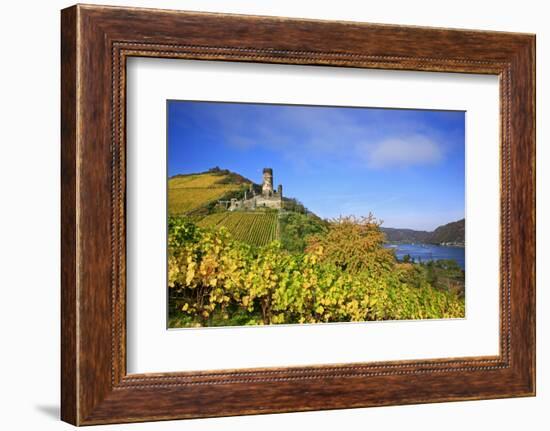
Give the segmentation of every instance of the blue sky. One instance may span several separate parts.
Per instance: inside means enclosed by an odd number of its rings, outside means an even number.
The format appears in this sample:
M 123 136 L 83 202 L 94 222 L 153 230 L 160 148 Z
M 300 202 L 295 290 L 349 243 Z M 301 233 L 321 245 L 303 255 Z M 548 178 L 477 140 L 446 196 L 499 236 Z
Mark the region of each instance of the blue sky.
M 168 101 L 168 175 L 206 171 L 215 166 L 236 172 L 257 183 L 261 183 L 262 168 L 273 167 L 275 188 L 281 182 L 286 196 L 296 198 L 312 211 L 325 219 L 342 215 L 366 215 L 370 212 L 383 221 L 383 226 L 430 230 L 440 225 L 463 218 L 465 213 L 465 112 L 442 111 L 306 106 L 176 101 Z

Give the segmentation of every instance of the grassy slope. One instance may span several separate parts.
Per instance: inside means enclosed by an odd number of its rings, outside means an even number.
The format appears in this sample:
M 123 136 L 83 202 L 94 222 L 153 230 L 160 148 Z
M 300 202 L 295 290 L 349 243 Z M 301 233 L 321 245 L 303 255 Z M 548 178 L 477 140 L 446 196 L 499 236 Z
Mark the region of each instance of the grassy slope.
M 279 231 L 278 214 L 275 212 L 224 212 L 211 214 L 201 219 L 197 224 L 201 227 L 226 227 L 234 238 L 240 241 L 248 243 L 252 245 L 261 246 L 265 245 L 274 240 L 279 239 Z
M 168 211 L 170 215 L 180 215 L 188 213 L 204 206 L 223 197 L 226 193 L 239 190 L 244 185 L 235 183 L 223 183 L 229 177 L 225 174 L 213 173 L 197 174 L 173 177 L 168 180 Z

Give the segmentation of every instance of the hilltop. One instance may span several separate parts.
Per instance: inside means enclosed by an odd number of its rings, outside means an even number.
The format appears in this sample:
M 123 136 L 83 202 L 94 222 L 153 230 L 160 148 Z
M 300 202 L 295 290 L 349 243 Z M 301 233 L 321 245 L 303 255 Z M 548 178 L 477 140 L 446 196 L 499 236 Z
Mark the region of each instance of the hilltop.
M 198 213 L 208 214 L 210 208 L 222 199 L 229 199 L 242 196 L 244 192 L 253 182 L 242 176 L 228 170 L 222 170 L 216 167 L 204 172 L 188 174 L 181 174 L 173 176 L 168 179 L 168 211 L 169 215 L 192 215 Z
M 261 206 L 250 208 L 243 207 L 232 209 L 235 201 L 241 201 L 252 195 L 261 195 L 265 185 L 260 185 L 237 173 L 216 167 L 207 171 L 196 173 L 174 175 L 168 179 L 168 210 L 169 216 L 187 217 L 202 228 L 226 228 L 234 238 L 254 246 L 262 246 L 279 239 L 285 249 L 298 252 L 304 250 L 306 245 L 304 237 L 309 234 L 320 233 L 326 226 L 326 222 L 311 212 L 296 199 L 289 197 L 282 197 L 277 208 Z
M 216 204 L 220 201 L 229 201 L 233 198 L 238 199 L 243 199 L 247 191 L 253 190 L 257 194 L 262 194 L 262 186 L 239 174 L 226 169 L 215 167 L 203 172 L 174 175 L 168 179 L 168 212 L 170 216 L 184 215 L 191 216 L 208 214 L 214 211 Z M 307 209 L 301 202 L 294 198 L 286 196 L 282 198 L 284 210 L 318 217 Z

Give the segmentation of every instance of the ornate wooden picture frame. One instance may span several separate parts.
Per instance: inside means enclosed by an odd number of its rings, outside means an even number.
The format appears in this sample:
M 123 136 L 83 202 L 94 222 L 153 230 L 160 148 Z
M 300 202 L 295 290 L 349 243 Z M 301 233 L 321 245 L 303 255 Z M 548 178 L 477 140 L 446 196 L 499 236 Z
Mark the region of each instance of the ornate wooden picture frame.
M 62 11 L 61 43 L 62 55 L 62 152 L 62 237 L 61 416 L 64 421 L 79 425 L 360 407 L 525 396 L 535 395 L 535 35 L 338 22 L 78 5 Z M 495 356 L 275 368 L 145 374 L 126 374 L 126 265 L 125 256 L 126 60 L 132 56 L 303 65 L 325 65 L 354 68 L 493 74 L 500 78 L 501 221 L 500 234 L 500 354 Z

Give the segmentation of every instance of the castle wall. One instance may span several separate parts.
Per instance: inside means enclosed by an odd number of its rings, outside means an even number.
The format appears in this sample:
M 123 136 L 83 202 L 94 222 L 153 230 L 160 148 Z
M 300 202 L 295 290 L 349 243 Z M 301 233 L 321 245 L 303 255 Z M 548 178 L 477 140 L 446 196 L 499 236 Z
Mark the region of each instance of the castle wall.
M 269 208 L 278 209 L 282 208 L 282 200 L 278 197 L 276 196 L 268 198 L 262 196 L 258 196 L 254 198 L 255 200 L 255 204 L 256 208 L 266 207 Z
M 255 195 L 251 186 L 250 191 L 253 196 L 247 199 L 248 194 L 245 190 L 245 196 L 243 200 L 231 199 L 229 207 L 229 211 L 232 211 L 240 209 L 248 209 L 253 210 L 257 208 L 265 208 L 280 209 L 283 207 L 282 194 L 282 185 L 279 185 L 277 191 L 273 190 L 273 172 L 271 168 L 264 168 L 263 173 L 262 195 Z

